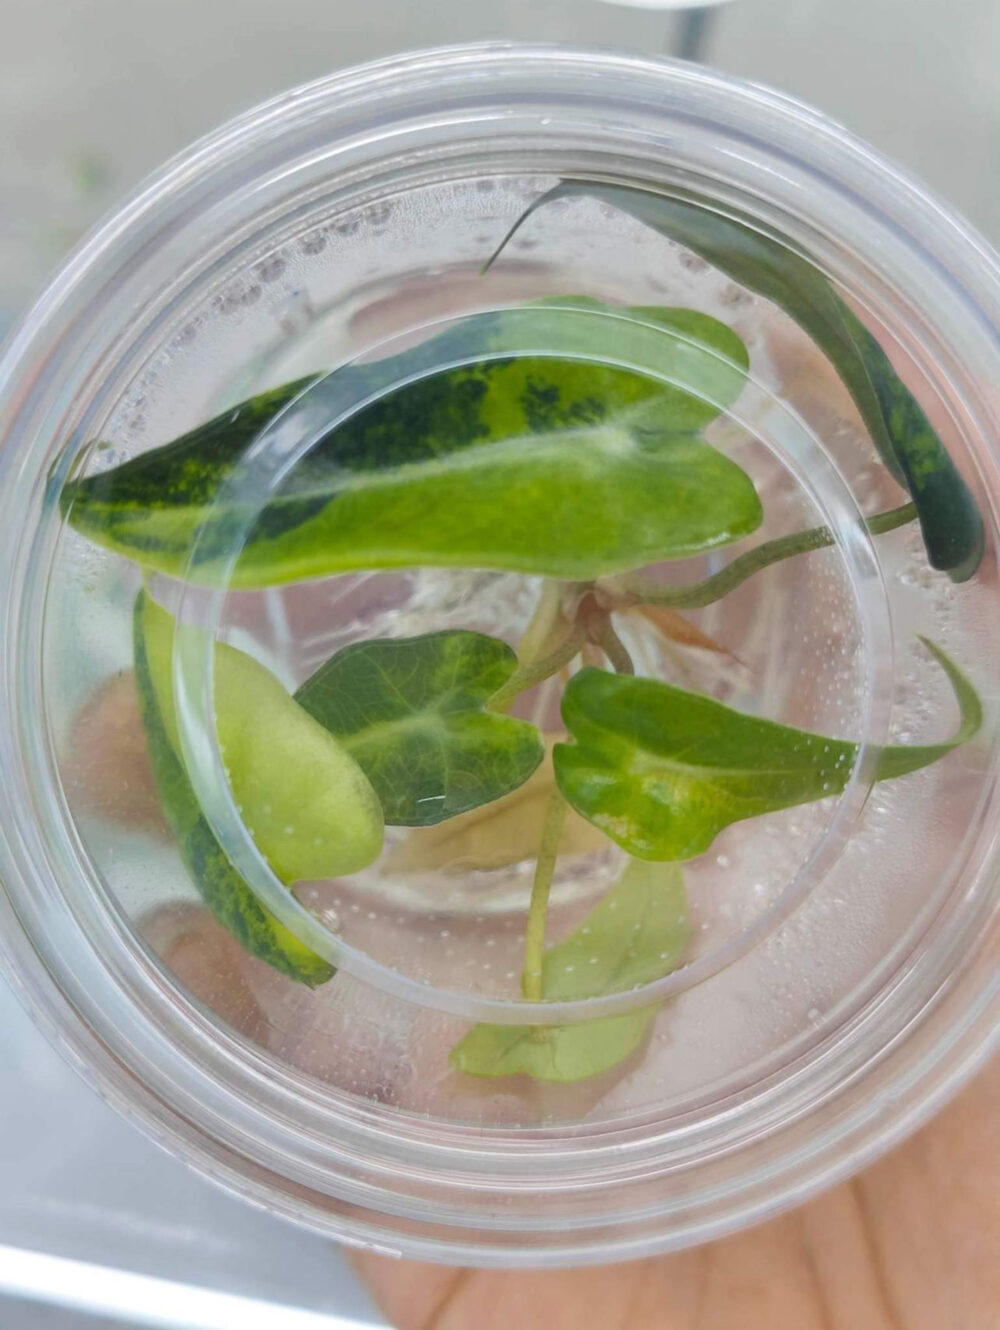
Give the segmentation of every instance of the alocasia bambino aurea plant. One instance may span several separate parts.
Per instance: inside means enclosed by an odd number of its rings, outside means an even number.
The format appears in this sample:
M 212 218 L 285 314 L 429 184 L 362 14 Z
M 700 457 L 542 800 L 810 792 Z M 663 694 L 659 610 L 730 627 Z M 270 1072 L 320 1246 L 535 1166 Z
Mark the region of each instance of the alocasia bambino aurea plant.
M 234 527 L 250 533 L 231 569 L 235 587 L 253 589 L 360 569 L 467 567 L 533 574 L 545 578 L 537 615 L 518 646 L 466 628 L 353 642 L 326 661 L 291 695 L 259 662 L 223 643 L 214 648 L 216 729 L 228 779 L 249 833 L 283 883 L 355 873 L 379 857 L 385 825 L 415 829 L 388 861 L 402 871 L 454 860 L 488 868 L 537 855 L 527 912 L 522 994 L 528 1001 L 579 1001 L 650 985 L 683 962 L 689 922 L 682 863 L 703 853 L 730 823 L 839 794 L 851 776 L 858 745 L 741 713 L 702 693 L 635 675 L 618 616 L 638 610 L 679 643 L 714 644 L 676 612 L 710 604 L 777 562 L 834 543 L 824 526 L 759 543 L 701 579 L 665 585 L 643 576 L 644 566 L 714 552 L 753 534 L 763 515 L 753 478 L 715 447 L 704 431 L 740 393 L 749 357 L 733 329 L 697 311 L 642 306 L 615 318 L 597 302 L 579 297 L 533 306 L 536 330 L 560 319 L 559 353 L 517 355 L 513 313 L 477 319 L 401 353 L 393 370 L 402 386 L 374 398 L 326 433 L 252 518 L 231 508 L 229 484 L 250 442 L 319 381 L 312 377 L 260 395 L 180 437 L 107 472 L 71 480 L 61 497 L 68 520 L 81 532 L 152 571 L 212 584 L 225 564 Z M 913 500 L 866 520 L 874 537 L 919 517 L 932 561 L 960 579 L 973 569 L 982 532 L 956 471 L 839 297 L 778 256 L 767 238 L 752 240 L 720 224 L 703 232 L 700 250 L 752 287 L 780 300 L 834 360 L 894 474 L 907 483 Z M 210 909 L 248 950 L 301 984 L 320 985 L 334 972 L 268 912 L 232 867 L 196 800 L 179 743 L 171 660 L 177 625 L 146 588 L 134 606 L 135 669 L 155 781 L 185 864 Z M 657 1009 L 649 1003 L 619 1015 L 562 1025 L 475 1025 L 452 1050 L 453 1065 L 464 1074 L 571 1081 L 608 1071 L 640 1048 Z M 557 860 L 571 846 L 590 851 L 606 836 L 628 855 L 618 881 L 556 946 L 546 947 L 547 902 Z M 937 760 L 975 734 L 983 718 L 977 693 L 941 647 L 926 643 L 956 694 L 961 720 L 950 740 L 885 748 L 875 778 L 895 779 Z M 561 732 L 549 735 L 510 710 L 520 695 L 562 676 Z M 597 193 L 690 244 L 688 207 Z M 359 398 L 375 372 L 369 365 L 350 365 Z M 567 183 L 548 197 L 596 191 Z M 899 436 L 906 419 L 920 436 Z

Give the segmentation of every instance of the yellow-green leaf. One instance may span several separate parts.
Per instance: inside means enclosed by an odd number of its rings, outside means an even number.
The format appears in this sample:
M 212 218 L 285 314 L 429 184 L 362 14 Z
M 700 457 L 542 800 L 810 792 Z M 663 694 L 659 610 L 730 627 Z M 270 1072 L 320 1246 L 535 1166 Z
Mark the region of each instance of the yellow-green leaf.
M 563 696 L 563 720 L 576 743 L 556 745 L 553 758 L 558 787 L 568 803 L 635 857 L 660 861 L 689 859 L 706 851 L 718 833 L 731 823 L 840 793 L 848 783 L 859 749 L 855 743 L 789 727 L 738 712 L 709 697 L 651 679 L 616 675 L 585 668 L 571 680 Z M 960 708 L 959 725 L 952 739 L 936 744 L 886 747 L 881 753 L 875 779 L 899 777 L 936 761 L 975 735 L 982 722 L 982 706 L 973 686 L 939 646 L 921 639 L 947 674 Z
M 141 711 L 155 782 L 164 813 L 177 839 L 179 853 L 196 887 L 213 915 L 251 953 L 298 982 L 313 987 L 327 982 L 334 974 L 333 966 L 310 950 L 269 912 L 234 868 L 205 819 L 175 747 L 176 727 L 172 724 L 173 738 L 160 702 L 147 647 L 147 612 L 152 602 L 141 592 L 134 611 L 134 642 L 135 670 Z M 157 657 L 162 643 L 153 644 Z
M 641 987 L 669 973 L 681 959 L 689 934 L 687 902 L 682 873 L 678 865 L 653 865 L 632 860 L 619 881 L 566 939 L 544 954 L 542 984 L 546 1001 L 580 1000 Z M 474 1075 L 494 1077 L 524 1074 L 543 1081 L 571 1082 L 599 1074 L 622 1062 L 640 1045 L 658 1009 L 653 1005 L 619 1015 L 566 1026 L 521 1026 L 475 1025 L 449 1055 L 458 1070 Z
M 361 869 L 378 857 L 383 841 L 383 817 L 377 797 L 361 768 L 333 736 L 292 699 L 275 676 L 247 654 L 219 642 L 214 649 L 215 720 L 227 775 L 244 823 L 278 877 L 287 882 L 345 875 Z M 143 614 L 147 660 L 171 747 L 179 755 L 171 673 L 175 620 L 154 601 L 145 596 Z

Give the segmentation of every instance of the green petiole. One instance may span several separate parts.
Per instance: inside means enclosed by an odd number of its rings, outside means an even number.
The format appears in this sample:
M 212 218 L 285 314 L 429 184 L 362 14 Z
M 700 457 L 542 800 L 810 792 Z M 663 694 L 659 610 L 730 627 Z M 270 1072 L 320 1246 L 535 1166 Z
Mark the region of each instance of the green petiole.
M 547 814 L 533 882 L 525 935 L 525 959 L 522 980 L 522 989 L 525 999 L 540 1001 L 543 995 L 542 985 L 548 900 L 567 808 L 563 797 L 557 791 L 552 797 Z
M 597 644 L 603 652 L 614 670 L 618 674 L 635 675 L 635 668 L 629 652 L 613 627 L 610 616 L 608 616 L 602 625 L 597 640 Z
M 485 706 L 488 711 L 504 711 L 519 694 L 536 686 L 558 672 L 572 661 L 580 651 L 586 640 L 585 631 L 578 625 L 574 625 L 562 642 L 544 657 L 528 665 L 520 666 L 502 686 L 492 695 Z
M 768 541 L 738 557 L 717 573 L 699 582 L 677 586 L 654 585 L 639 578 L 615 579 L 614 585 L 623 589 L 639 602 L 679 609 L 692 609 L 704 607 L 724 597 L 756 573 L 786 558 L 835 545 L 836 539 L 830 528 L 824 525 Z M 916 520 L 916 506 L 910 502 L 899 507 L 866 519 L 865 524 L 871 535 L 884 534 Z

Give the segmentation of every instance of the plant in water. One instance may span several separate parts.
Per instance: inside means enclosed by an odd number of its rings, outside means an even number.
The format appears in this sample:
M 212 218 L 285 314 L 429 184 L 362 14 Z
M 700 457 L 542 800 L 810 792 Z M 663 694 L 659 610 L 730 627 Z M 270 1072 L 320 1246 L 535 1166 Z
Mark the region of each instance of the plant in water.
M 705 578 L 663 584 L 644 569 L 717 550 L 752 534 L 763 518 L 753 479 L 712 445 L 705 428 L 739 396 L 749 357 L 733 330 L 697 311 L 644 307 L 620 317 L 591 300 L 576 298 L 532 306 L 536 338 L 550 323 L 558 354 L 519 354 L 516 311 L 472 320 L 402 353 L 394 364 L 347 366 L 332 376 L 366 404 L 326 431 L 255 514 L 240 510 L 239 472 L 248 443 L 323 381 L 304 379 L 252 399 L 161 448 L 100 474 L 72 479 L 61 499 L 77 530 L 150 570 L 211 584 L 228 568 L 235 587 L 260 588 L 348 570 L 461 566 L 542 575 L 537 613 L 517 646 L 466 628 L 354 642 L 325 661 L 292 695 L 254 659 L 221 642 L 213 648 L 217 741 L 234 799 L 261 854 L 283 884 L 355 873 L 379 857 L 385 825 L 412 828 L 386 859 L 390 872 L 430 871 L 447 863 L 489 869 L 536 857 L 526 917 L 522 996 L 529 1002 L 574 1002 L 645 987 L 683 963 L 689 925 L 682 863 L 703 854 L 729 824 L 841 793 L 859 757 L 856 742 L 779 725 L 656 678 L 638 677 L 619 630 L 624 616 L 640 612 L 655 631 L 679 645 L 722 649 L 679 612 L 712 604 L 775 563 L 832 545 L 833 533 L 821 526 L 757 544 Z M 866 520 L 875 538 L 919 518 L 932 562 L 959 578 L 971 575 L 981 548 L 981 525 L 958 473 L 875 341 L 808 261 L 733 220 L 699 221 L 694 203 L 567 182 L 545 198 L 594 194 L 691 246 L 796 317 L 842 373 L 891 472 L 909 488 L 912 500 Z M 135 605 L 135 667 L 156 783 L 186 866 L 212 912 L 256 955 L 303 984 L 323 984 L 334 972 L 266 910 L 229 861 L 193 793 L 179 731 L 171 661 L 178 634 L 202 632 L 175 622 L 144 589 Z M 608 1071 L 640 1048 L 657 1011 L 649 1001 L 619 1015 L 556 1025 L 475 1025 L 451 1051 L 452 1065 L 465 1074 L 571 1081 Z M 618 880 L 555 946 L 546 947 L 548 898 L 559 857 L 588 853 L 610 840 L 628 856 Z M 877 756 L 876 780 L 897 778 L 939 759 L 975 734 L 982 720 L 977 692 L 940 647 L 924 642 L 950 682 L 961 717 L 949 741 L 888 747 Z M 561 688 L 561 731 L 547 734 L 511 709 L 538 685 Z M 403 385 L 382 395 L 365 390 L 392 379 Z M 246 536 L 234 560 L 233 530 Z

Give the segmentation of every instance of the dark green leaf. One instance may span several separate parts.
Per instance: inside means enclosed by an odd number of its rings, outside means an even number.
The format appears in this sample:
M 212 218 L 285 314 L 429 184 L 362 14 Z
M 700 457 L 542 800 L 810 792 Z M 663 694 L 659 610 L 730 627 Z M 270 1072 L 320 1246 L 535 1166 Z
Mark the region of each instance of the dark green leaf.
M 687 901 L 681 871 L 677 865 L 651 865 L 632 860 L 620 880 L 565 941 L 548 950 L 543 961 L 543 994 L 550 1001 L 580 1000 L 640 987 L 666 975 L 679 963 L 688 939 Z M 619 1015 L 566 1026 L 474 1026 L 451 1051 L 451 1061 L 461 1072 L 490 1077 L 524 1074 L 543 1081 L 570 1082 L 596 1075 L 625 1060 L 641 1043 L 658 1008 L 650 1006 Z
M 732 823 L 842 792 L 850 776 L 859 748 L 854 744 L 744 715 L 708 697 L 649 679 L 620 676 L 585 668 L 570 681 L 563 698 L 563 719 L 577 743 L 557 745 L 553 753 L 557 784 L 567 802 L 631 854 L 647 860 L 685 860 L 705 852 L 720 830 Z M 921 638 L 947 673 L 961 710 L 960 726 L 947 743 L 883 748 L 875 779 L 899 777 L 937 760 L 976 734 L 983 716 L 976 690 L 940 648 Z
M 296 693 L 297 703 L 334 735 L 364 770 L 379 798 L 388 824 L 426 827 L 499 798 L 528 780 L 545 755 L 544 741 L 538 730 L 527 722 L 484 710 L 484 704 L 516 670 L 517 658 L 509 646 L 494 638 L 463 629 L 406 638 L 368 641 L 349 646 L 329 659 Z
M 808 334 L 831 361 L 851 394 L 887 467 L 911 494 L 917 508 L 930 563 L 960 581 L 972 576 L 984 552 L 983 523 L 971 493 L 917 401 L 899 378 L 878 342 L 838 295 L 816 264 L 757 223 L 722 214 L 692 200 L 637 189 L 568 179 L 541 197 L 518 222 L 517 226 L 537 208 L 556 199 L 592 197 L 615 206 L 696 253 L 747 288 L 776 303 Z
M 154 683 L 147 650 L 146 611 L 151 603 L 145 593 L 139 593 L 134 612 L 134 658 L 140 705 L 155 781 L 165 815 L 175 834 L 181 857 L 212 915 L 251 953 L 293 979 L 312 987 L 328 982 L 335 970 L 296 938 L 265 908 L 234 868 L 204 818 L 190 782 L 170 740 Z
M 560 356 L 511 356 L 432 372 L 451 357 L 499 350 L 523 338 L 510 330 L 529 314 L 539 346 L 550 340 L 558 315 L 549 305 L 474 320 L 463 347 L 460 327 L 400 356 L 392 378 L 432 371 L 367 405 L 325 436 L 256 515 L 215 503 L 257 425 L 300 384 L 251 401 L 169 445 L 106 472 L 69 483 L 61 501 L 73 524 L 91 538 L 160 571 L 210 582 L 231 551 L 235 532 L 251 529 L 234 575 L 236 586 L 263 586 L 359 568 L 423 565 L 498 568 L 576 579 L 591 578 L 725 545 L 754 530 L 762 518 L 756 491 L 743 471 L 704 442 L 696 432 L 718 409 L 734 399 L 743 382 L 747 353 L 732 330 L 705 315 L 664 309 L 633 311 L 656 330 L 597 315 L 593 303 L 570 300 L 570 354 L 598 355 L 606 335 L 608 350 L 687 385 L 688 392 L 635 370 Z M 387 368 L 382 364 L 347 366 L 308 394 L 317 411 L 331 390 L 361 400 Z M 200 563 L 187 566 L 196 539 Z

